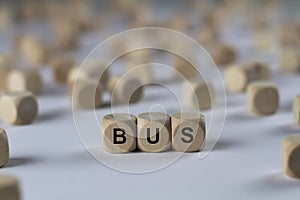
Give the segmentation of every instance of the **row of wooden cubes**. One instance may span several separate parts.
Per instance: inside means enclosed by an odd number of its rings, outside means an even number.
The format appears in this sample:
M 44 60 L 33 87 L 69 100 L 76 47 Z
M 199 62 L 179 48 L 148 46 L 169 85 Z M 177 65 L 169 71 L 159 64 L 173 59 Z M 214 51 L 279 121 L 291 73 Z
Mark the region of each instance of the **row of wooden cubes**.
M 198 113 L 180 113 L 169 116 L 168 114 L 155 112 L 149 112 L 147 113 L 143 113 L 137 116 L 124 113 L 110 114 L 103 117 L 102 140 L 105 150 L 112 153 L 121 153 L 132 152 L 138 150 L 145 152 L 161 152 L 169 150 L 172 146 L 172 150 L 183 152 L 195 152 L 203 149 L 205 142 L 206 129 L 205 126 L 205 119 L 203 115 Z

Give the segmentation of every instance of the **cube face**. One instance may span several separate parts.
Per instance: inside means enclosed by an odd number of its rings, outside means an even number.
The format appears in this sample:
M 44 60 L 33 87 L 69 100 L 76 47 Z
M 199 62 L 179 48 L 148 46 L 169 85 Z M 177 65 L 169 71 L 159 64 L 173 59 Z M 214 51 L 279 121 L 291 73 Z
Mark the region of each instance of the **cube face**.
M 5 131 L 4 130 L 0 128 L 0 168 L 4 166 L 5 166 L 8 161 L 9 157 L 9 152 L 8 139 Z
M 177 151 L 186 152 L 193 152 L 202 150 L 204 146 L 205 136 L 205 121 L 203 116 L 199 114 L 193 113 L 180 113 L 172 116 L 172 148 Z
M 295 134 L 297 135 L 292 135 L 288 136 L 283 140 L 282 145 L 282 162 L 284 173 L 288 176 L 294 178 L 300 179 L 300 159 L 299 161 L 300 155 L 300 134 Z
M 136 119 L 134 116 L 123 114 L 116 114 L 114 115 L 108 115 L 103 118 L 103 126 L 102 141 L 106 150 L 109 152 L 114 153 L 124 153 L 134 151 L 136 148 L 136 131 L 137 133 L 136 126 Z
M 248 90 L 248 96 L 249 110 L 251 113 L 265 115 L 269 115 L 274 113 L 277 111 L 279 103 L 279 96 L 277 88 L 273 85 L 269 83 L 265 82 L 254 82 L 249 85 Z
M 160 152 L 165 151 L 170 148 L 171 142 L 171 135 L 170 130 L 168 127 L 161 123 L 156 122 L 152 122 L 152 123 L 145 124 L 138 128 L 138 149 L 145 152 Z
M 139 150 L 146 152 L 160 152 L 165 151 L 170 148 L 171 142 L 171 125 L 170 116 L 164 113 L 143 113 L 138 116 L 137 120 L 138 130 L 138 146 Z
M 36 98 L 29 92 L 8 92 L 3 95 L 0 101 L 0 114 L 5 123 L 15 125 L 23 125 L 32 123 L 35 119 L 38 113 L 38 104 Z

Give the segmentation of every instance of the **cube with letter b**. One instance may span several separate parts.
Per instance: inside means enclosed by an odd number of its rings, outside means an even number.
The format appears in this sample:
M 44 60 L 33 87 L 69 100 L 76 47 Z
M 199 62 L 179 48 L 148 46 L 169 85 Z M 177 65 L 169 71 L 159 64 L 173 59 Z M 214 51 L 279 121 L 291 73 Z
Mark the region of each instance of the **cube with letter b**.
M 176 114 L 171 117 L 172 131 L 172 148 L 177 151 L 186 152 L 193 152 L 202 150 L 204 146 L 205 137 L 206 133 L 205 128 L 205 120 L 204 116 L 198 113 L 180 113 Z
M 136 125 L 137 120 L 135 116 L 130 114 L 123 114 L 119 113 L 121 114 L 111 114 L 104 116 L 103 121 L 103 126 L 102 141 L 104 145 L 106 151 L 113 153 L 124 153 L 134 151 L 136 148 L 137 123 Z

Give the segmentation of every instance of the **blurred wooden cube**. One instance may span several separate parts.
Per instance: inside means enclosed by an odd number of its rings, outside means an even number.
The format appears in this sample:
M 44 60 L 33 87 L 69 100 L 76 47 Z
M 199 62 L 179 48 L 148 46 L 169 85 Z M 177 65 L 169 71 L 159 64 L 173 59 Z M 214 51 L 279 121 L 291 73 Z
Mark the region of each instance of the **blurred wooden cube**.
M 36 97 L 34 96 L 29 92 L 23 92 L 10 92 L 6 93 L 1 97 L 0 102 L 0 115 L 4 122 L 11 125 L 21 125 L 28 124 L 32 123 L 35 119 L 38 113 L 38 103 Z
M 250 84 L 247 89 L 249 110 L 251 113 L 263 115 L 269 115 L 274 113 L 277 111 L 279 104 L 279 96 L 277 87 L 272 83 L 271 82 L 261 81 L 257 81 Z
M 5 174 L 1 174 L 0 177 L 0 199 L 3 200 L 19 200 L 21 199 L 21 195 L 19 187 L 19 182 L 16 176 Z
M 300 159 L 299 161 L 300 153 L 300 134 L 293 134 L 295 135 L 290 135 L 288 136 L 283 140 L 281 149 L 282 153 L 282 162 L 284 173 L 288 176 L 293 178 L 300 179 Z
M 224 80 L 227 90 L 234 93 L 241 92 L 245 91 L 247 87 L 251 82 L 259 80 L 266 80 L 270 77 L 270 72 L 266 64 L 261 62 L 247 62 L 243 64 L 236 64 L 232 65 L 227 68 L 226 69 L 224 75 Z
M 12 92 L 25 91 L 29 91 L 33 93 L 34 94 L 39 94 L 42 92 L 43 88 L 43 83 L 41 75 L 38 70 L 32 69 L 16 69 L 10 71 L 7 77 L 7 90 Z
M 75 62 L 72 58 L 68 57 L 58 57 L 60 58 L 55 58 L 52 62 L 53 77 L 55 81 L 56 82 L 62 84 L 66 84 L 68 80 L 68 75 L 71 69 L 75 66 Z
M 188 81 L 184 82 L 182 90 L 182 104 L 183 102 L 184 107 L 193 109 L 202 110 L 210 109 L 212 107 L 214 100 L 215 93 L 212 85 L 201 80 L 199 81 Z
M 300 125 L 300 95 L 298 95 L 294 98 L 293 107 L 293 111 L 295 123 L 298 125 Z
M 9 159 L 9 145 L 7 135 L 4 129 L 0 128 L 0 168 L 5 166 L 7 163 Z

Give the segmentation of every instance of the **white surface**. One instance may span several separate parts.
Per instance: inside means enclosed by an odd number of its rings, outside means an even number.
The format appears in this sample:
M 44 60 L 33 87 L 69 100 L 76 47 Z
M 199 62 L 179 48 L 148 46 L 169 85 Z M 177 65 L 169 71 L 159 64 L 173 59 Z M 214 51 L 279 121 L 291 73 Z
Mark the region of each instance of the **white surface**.
M 220 140 L 210 155 L 203 160 L 199 160 L 197 153 L 186 154 L 172 165 L 164 169 L 153 173 L 136 175 L 122 173 L 106 167 L 91 157 L 81 144 L 75 128 L 72 115 L 70 99 L 66 89 L 51 83 L 49 71 L 45 71 L 44 76 L 48 83 L 43 95 L 39 97 L 40 112 L 39 117 L 35 123 L 29 126 L 7 126 L 1 122 L 0 126 L 7 130 L 11 149 L 11 158 L 6 168 L 0 169 L 1 173 L 6 172 L 15 174 L 19 176 L 24 200 L 69 200 L 124 199 L 214 199 L 256 199 L 279 199 L 299 199 L 300 193 L 300 182 L 285 177 L 282 172 L 281 163 L 280 145 L 283 138 L 288 134 L 300 132 L 299 128 L 293 125 L 293 120 L 291 110 L 291 103 L 294 96 L 299 93 L 299 75 L 281 75 L 275 74 L 273 79 L 279 85 L 280 93 L 280 109 L 275 115 L 264 117 L 256 117 L 247 113 L 247 100 L 245 94 L 233 95 L 228 95 L 227 104 L 227 115 L 225 125 Z M 169 101 L 169 95 L 161 90 L 148 89 L 146 93 L 145 99 L 133 109 L 133 114 L 138 114 L 145 111 L 145 106 Z M 99 118 L 110 112 L 110 108 L 98 109 L 97 114 Z M 173 104 L 164 104 L 170 114 L 177 111 Z M 266 56 L 259 56 L 266 60 L 271 60 Z

